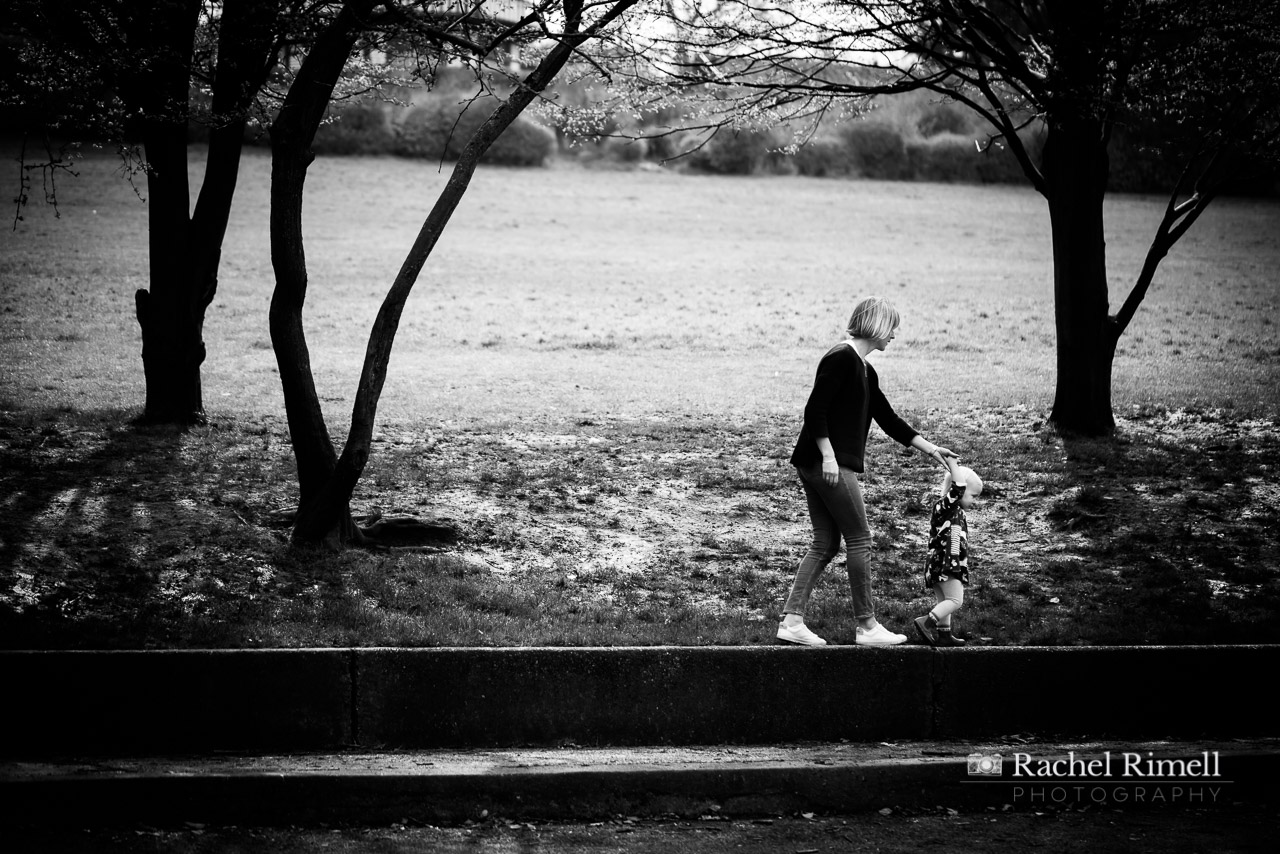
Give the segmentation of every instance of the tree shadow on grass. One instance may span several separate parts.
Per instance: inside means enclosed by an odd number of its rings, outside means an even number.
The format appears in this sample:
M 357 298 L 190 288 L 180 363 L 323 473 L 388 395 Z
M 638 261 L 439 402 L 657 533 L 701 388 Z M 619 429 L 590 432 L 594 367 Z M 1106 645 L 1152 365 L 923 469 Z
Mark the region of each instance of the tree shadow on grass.
M 130 412 L 115 410 L 83 412 L 65 408 L 28 412 L 0 411 L 0 485 L 6 508 L 0 526 L 0 648 L 132 648 L 218 644 L 244 615 L 244 597 L 230 614 L 221 605 L 240 583 L 229 576 L 227 554 L 238 551 L 225 535 L 235 519 L 213 503 L 193 470 L 206 464 L 192 458 L 192 442 L 180 427 L 133 424 Z
M 1084 587 L 1105 579 L 1107 594 L 1089 602 L 1080 596 L 1061 619 L 1088 623 L 1088 642 L 1105 643 L 1135 637 L 1152 644 L 1280 642 L 1280 626 L 1270 617 L 1280 606 L 1280 547 L 1266 533 L 1271 511 L 1266 492 L 1280 459 L 1280 441 L 1251 422 L 1166 413 L 1125 423 L 1116 437 L 1103 440 L 1063 437 L 1067 457 L 1066 490 L 1051 503 L 1046 515 L 1056 531 L 1084 534 L 1083 561 L 1050 562 L 1044 570 L 1058 581 Z M 1056 631 L 1051 620 L 1045 632 Z

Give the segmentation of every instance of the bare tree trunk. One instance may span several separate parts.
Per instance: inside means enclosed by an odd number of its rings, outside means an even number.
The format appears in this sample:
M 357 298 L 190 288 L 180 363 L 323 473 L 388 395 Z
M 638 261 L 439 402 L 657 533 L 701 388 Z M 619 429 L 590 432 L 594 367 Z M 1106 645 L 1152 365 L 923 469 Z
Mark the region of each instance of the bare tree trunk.
M 300 69 L 270 130 L 272 147 L 270 232 L 272 261 L 276 282 L 269 313 L 269 327 L 280 376 L 300 487 L 299 512 L 293 535 L 294 542 L 338 546 L 361 539 L 349 513 L 349 496 L 335 499 L 328 485 L 337 463 L 337 455 L 329 435 L 315 386 L 302 318 L 308 282 L 302 227 L 302 209 L 307 169 L 314 158 L 311 146 L 335 85 L 359 34 L 359 21 L 374 3 L 366 1 L 347 3 L 331 24 L 320 34 Z
M 127 98 L 142 109 L 148 192 L 150 288 L 136 291 L 135 304 L 143 341 L 142 357 L 146 382 L 145 421 L 183 424 L 200 423 L 204 418 L 200 369 L 206 356 L 202 323 L 216 292 L 221 252 L 238 176 L 247 109 L 264 82 L 274 59 L 274 24 L 278 3 L 253 0 L 229 0 L 224 4 L 213 100 L 213 120 L 205 175 L 194 215 L 190 214 L 191 195 L 188 174 L 189 79 L 200 0 L 157 0 L 138 12 L 132 31 L 147 41 L 149 57 L 126 90 Z
M 1117 327 L 1109 316 L 1103 211 L 1108 165 L 1105 141 L 1099 121 L 1075 118 L 1055 121 L 1049 128 L 1044 151 L 1044 172 L 1052 232 L 1057 359 L 1057 386 L 1050 420 L 1062 430 L 1085 435 L 1107 435 L 1115 429 L 1111 397 L 1112 368 L 1118 337 Z
M 302 318 L 308 283 L 301 220 L 301 201 L 309 155 L 288 142 L 278 118 L 272 129 L 273 144 L 270 223 L 272 260 L 276 281 L 269 313 L 269 328 L 279 371 L 292 444 L 298 469 L 301 504 L 309 503 L 332 472 L 337 456 L 327 429 L 316 391 Z
M 1118 334 L 1109 314 L 1103 204 L 1109 177 L 1108 143 L 1111 123 L 1104 105 L 1097 103 L 1097 93 L 1106 90 L 1108 63 L 1104 30 L 1107 25 L 1104 5 L 1098 0 L 1051 0 L 1046 6 L 1056 38 L 1058 88 L 1052 93 L 1042 167 L 1044 181 L 1042 191 L 1048 202 L 1052 234 L 1057 362 L 1057 385 L 1050 421 L 1063 431 L 1086 435 L 1107 435 L 1114 430 L 1111 396 L 1112 367 Z
M 341 457 L 336 459 L 316 396 L 301 319 L 306 287 L 306 270 L 301 227 L 302 196 L 306 169 L 311 160 L 310 145 L 342 65 L 354 44 L 354 29 L 359 12 L 348 5 L 330 30 L 320 36 L 291 87 L 283 109 L 273 126 L 272 255 L 278 281 L 271 309 L 272 342 L 278 357 L 292 439 L 299 470 L 300 502 L 291 539 L 295 545 L 341 545 L 364 540 L 366 533 L 352 523 L 349 502 L 369 457 L 376 412 L 401 314 L 419 273 L 465 193 L 479 161 L 490 146 L 562 69 L 577 47 L 595 32 L 580 32 L 581 3 L 566 4 L 566 32 L 516 90 L 491 115 L 465 146 L 446 186 L 435 203 L 384 300 L 371 332 L 353 410 L 351 427 Z M 611 19 L 631 7 L 635 0 L 619 0 L 611 10 Z M 432 525 L 420 525 L 425 537 L 439 533 Z
M 384 383 L 393 343 L 405 302 L 425 262 L 464 195 L 480 159 L 497 138 L 536 96 L 536 91 L 525 88 L 515 93 L 495 111 L 468 143 L 455 165 L 449 181 L 435 203 L 383 303 L 372 327 L 353 411 L 351 426 L 343 452 L 315 500 L 302 502 L 292 535 L 295 543 L 320 543 L 345 542 L 351 539 L 335 532 L 335 526 L 350 518 L 349 507 L 350 498 L 369 458 L 377 406 Z
M 146 383 L 146 420 L 191 423 L 204 418 L 199 373 L 204 357 L 201 314 L 193 313 L 190 297 L 191 268 L 189 207 L 190 199 L 187 157 L 188 88 L 200 0 L 156 0 L 135 12 L 130 30 L 146 57 L 124 87 L 126 100 L 140 108 L 147 170 L 150 290 L 138 290 L 135 295 L 136 314 L 143 340 L 142 358 Z

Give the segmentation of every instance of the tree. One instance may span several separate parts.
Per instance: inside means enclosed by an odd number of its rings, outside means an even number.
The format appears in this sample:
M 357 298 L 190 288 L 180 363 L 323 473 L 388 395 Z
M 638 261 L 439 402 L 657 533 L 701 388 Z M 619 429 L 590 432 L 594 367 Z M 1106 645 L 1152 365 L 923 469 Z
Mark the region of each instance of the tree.
M 642 64 L 638 55 L 613 65 L 614 74 L 629 77 L 626 91 L 657 99 L 704 94 L 704 125 L 762 117 L 821 115 L 834 104 L 912 90 L 933 91 L 976 112 L 991 125 L 990 145 L 1007 145 L 1049 208 L 1052 234 L 1057 362 L 1056 392 L 1050 419 L 1060 430 L 1102 436 L 1114 430 L 1110 383 L 1117 343 L 1136 313 L 1165 255 L 1224 188 L 1277 159 L 1280 118 L 1280 4 L 1264 0 L 839 0 L 829 3 L 780 0 L 694 0 L 679 13 L 656 14 Z M 1176 158 L 1182 165 L 1143 267 L 1118 311 L 1110 313 L 1102 205 L 1108 189 L 1110 149 L 1117 131 L 1139 131 L 1158 123 L 1164 136 L 1151 142 L 1147 157 Z M 1043 135 L 1043 149 L 1037 153 L 1027 132 L 1036 127 Z
M 350 498 L 368 460 L 376 413 L 401 313 L 418 276 L 457 207 L 483 154 L 588 42 L 612 36 L 619 21 L 638 0 L 544 0 L 530 5 L 521 17 L 508 21 L 487 13 L 483 3 L 468 4 L 466 13 L 449 15 L 436 6 L 348 0 L 312 43 L 272 125 L 271 246 L 276 283 L 270 310 L 270 331 L 280 373 L 292 445 L 297 463 L 300 499 L 292 536 L 294 544 L 340 547 L 374 538 L 354 524 L 349 510 Z M 370 335 L 347 438 L 340 456 L 331 442 L 315 388 L 302 319 L 308 281 L 301 218 L 307 168 L 314 159 L 310 146 L 349 58 L 369 47 L 371 38 L 430 46 L 441 56 L 456 56 L 488 75 L 513 76 L 511 89 L 467 143 L 384 298 Z M 522 45 L 537 62 L 527 75 L 509 71 L 503 53 L 512 44 Z
M 276 63 L 286 30 L 285 4 L 276 0 L 139 0 L 19 0 L 8 28 L 21 43 L 5 98 L 20 105 L 27 131 L 39 135 L 85 135 L 118 143 L 127 161 L 145 173 L 149 244 L 149 287 L 135 293 L 136 315 L 141 331 L 146 393 L 145 420 L 185 424 L 204 421 L 200 368 L 205 358 L 204 316 L 216 293 L 219 262 L 236 183 L 248 115 Z M 188 126 L 195 118 L 192 90 L 209 92 L 209 137 L 205 176 L 192 213 L 188 166 Z M 48 161 L 34 166 L 55 170 L 67 163 L 47 145 Z M 140 159 L 132 145 L 141 144 Z

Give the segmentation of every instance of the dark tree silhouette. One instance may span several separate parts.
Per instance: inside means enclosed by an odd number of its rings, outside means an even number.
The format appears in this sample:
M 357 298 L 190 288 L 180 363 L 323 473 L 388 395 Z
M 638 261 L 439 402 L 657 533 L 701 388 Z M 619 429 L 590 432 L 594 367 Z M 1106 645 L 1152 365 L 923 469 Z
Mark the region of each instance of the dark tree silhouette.
M 276 63 L 288 17 L 280 0 L 16 0 L 4 28 L 11 49 L 3 94 L 25 132 L 42 140 L 48 159 L 23 166 L 56 170 L 70 166 L 55 150 L 54 138 L 108 140 L 119 145 L 128 163 L 145 174 L 149 243 L 149 288 L 136 291 L 136 315 L 141 331 L 146 393 L 145 420 L 186 424 L 204 421 L 201 369 L 205 356 L 203 321 L 216 292 L 221 249 L 231 209 L 249 111 Z M 208 146 L 205 175 L 192 213 L 189 174 L 189 125 L 195 118 L 191 94 L 197 87 L 207 90 Z M 28 197 L 24 186 L 17 215 Z
M 376 412 L 401 314 L 419 274 L 461 200 L 483 154 L 588 42 L 610 34 L 637 0 L 550 0 L 530 5 L 519 20 L 488 15 L 482 3 L 452 19 L 416 13 L 392 4 L 350 0 L 319 34 L 303 62 L 272 126 L 271 246 L 276 282 L 270 309 L 270 330 L 279 368 L 298 473 L 300 500 L 292 535 L 294 544 L 337 547 L 379 541 L 382 529 L 360 529 L 349 512 L 350 498 L 369 458 Z M 310 147 L 345 64 L 371 31 L 391 31 L 464 58 L 485 75 L 514 75 L 510 91 L 468 141 L 387 293 L 371 330 L 345 445 L 339 455 L 329 436 L 313 380 L 302 318 L 308 282 L 301 221 L 306 172 L 313 158 Z M 527 74 L 510 72 L 503 53 L 511 43 L 526 43 L 537 63 Z M 411 524 L 396 528 L 399 543 L 414 532 Z M 427 539 L 439 533 L 423 523 L 419 532 Z

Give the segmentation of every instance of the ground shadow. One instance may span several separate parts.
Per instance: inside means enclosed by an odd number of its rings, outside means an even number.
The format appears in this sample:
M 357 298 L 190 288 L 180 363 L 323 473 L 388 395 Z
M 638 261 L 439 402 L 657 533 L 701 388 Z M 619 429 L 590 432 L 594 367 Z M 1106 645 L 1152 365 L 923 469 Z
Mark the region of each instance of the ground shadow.
M 192 486 L 191 460 L 184 456 L 187 434 L 179 426 L 138 424 L 132 412 L 121 410 L 81 411 L 61 408 L 0 415 L 0 484 L 6 507 L 0 526 L 0 647 L 145 646 L 164 643 L 173 626 L 180 625 L 192 599 L 162 588 L 167 562 L 197 560 L 209 525 L 209 508 Z
M 1124 635 L 1134 632 L 1154 643 L 1207 643 L 1238 642 L 1239 627 L 1249 625 L 1256 641 L 1280 641 L 1280 630 L 1273 629 L 1267 638 L 1256 638 L 1257 626 L 1269 623 L 1260 616 L 1280 606 L 1280 554 L 1257 518 L 1259 484 L 1267 484 L 1280 458 L 1280 447 L 1273 437 L 1244 435 L 1249 428 L 1241 422 L 1206 416 L 1192 419 L 1160 417 L 1124 425 L 1110 438 L 1062 437 L 1067 460 L 1064 492 L 1046 510 L 1051 525 L 1062 534 L 1082 533 L 1088 545 L 1083 562 L 1049 561 L 1044 568 L 1047 576 L 1078 581 L 1092 574 L 1108 574 L 1112 594 L 1090 604 Z

